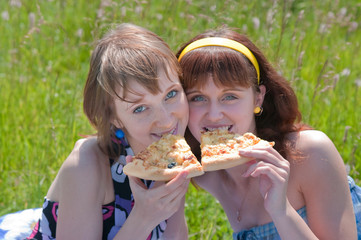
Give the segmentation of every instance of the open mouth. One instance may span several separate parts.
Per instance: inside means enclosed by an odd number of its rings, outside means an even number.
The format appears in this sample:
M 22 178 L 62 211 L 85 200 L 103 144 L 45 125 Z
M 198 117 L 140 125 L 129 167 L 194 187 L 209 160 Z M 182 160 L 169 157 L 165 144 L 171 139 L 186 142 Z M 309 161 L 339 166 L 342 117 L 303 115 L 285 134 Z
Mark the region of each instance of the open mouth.
M 172 130 L 168 131 L 158 134 L 152 134 L 155 136 L 161 138 L 163 135 L 168 134 L 174 135 L 177 134 L 177 127 L 173 128 Z
M 169 132 L 168 133 L 173 135 L 177 133 L 176 132 L 177 128 L 175 128 Z
M 203 130 L 206 131 L 214 131 L 218 129 L 221 130 L 226 130 L 230 131 L 232 127 L 232 125 L 227 125 L 229 126 L 214 127 L 204 127 Z

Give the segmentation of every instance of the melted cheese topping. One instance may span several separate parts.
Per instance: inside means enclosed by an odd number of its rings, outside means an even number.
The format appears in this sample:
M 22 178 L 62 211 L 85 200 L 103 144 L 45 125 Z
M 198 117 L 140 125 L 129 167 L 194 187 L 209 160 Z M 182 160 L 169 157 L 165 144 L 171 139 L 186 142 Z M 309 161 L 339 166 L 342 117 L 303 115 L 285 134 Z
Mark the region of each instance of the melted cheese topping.
M 143 160 L 143 164 L 145 167 L 152 166 L 156 166 L 163 169 L 167 168 L 180 167 L 184 167 L 188 166 L 192 163 L 197 160 L 186 141 L 183 136 L 167 134 L 162 137 L 161 139 L 153 143 L 149 146 L 143 151 L 138 154 L 135 158 Z

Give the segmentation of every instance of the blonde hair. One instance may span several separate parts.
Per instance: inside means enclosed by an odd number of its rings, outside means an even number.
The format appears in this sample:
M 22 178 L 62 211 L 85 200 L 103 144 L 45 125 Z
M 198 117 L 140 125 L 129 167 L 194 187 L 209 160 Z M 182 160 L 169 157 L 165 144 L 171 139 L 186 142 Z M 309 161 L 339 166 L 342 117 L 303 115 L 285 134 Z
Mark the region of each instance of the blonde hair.
M 160 91 L 158 80 L 159 70 L 164 70 L 168 76 L 169 71 L 174 71 L 180 76 L 181 72 L 176 57 L 165 42 L 159 36 L 148 30 L 132 24 L 125 24 L 119 25 L 112 29 L 99 40 L 92 54 L 90 62 L 90 68 L 84 90 L 83 110 L 90 122 L 97 131 L 98 143 L 103 152 L 107 154 L 111 157 L 115 157 L 119 156 L 120 152 L 114 150 L 113 144 L 111 139 L 114 137 L 114 127 L 111 123 L 117 121 L 114 106 L 114 99 L 118 98 L 126 102 L 125 95 L 127 91 L 132 91 L 129 88 L 129 81 L 135 81 L 145 87 L 150 93 L 155 94 Z M 123 89 L 122 94 L 119 94 L 119 89 Z

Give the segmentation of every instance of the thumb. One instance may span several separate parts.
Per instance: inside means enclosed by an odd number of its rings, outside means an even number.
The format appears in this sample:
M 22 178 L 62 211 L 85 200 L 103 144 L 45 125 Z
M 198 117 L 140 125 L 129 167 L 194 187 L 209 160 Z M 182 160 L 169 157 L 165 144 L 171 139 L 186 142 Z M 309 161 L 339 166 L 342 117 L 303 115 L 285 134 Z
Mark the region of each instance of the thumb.
M 131 162 L 133 157 L 134 156 L 128 155 L 126 157 L 126 162 L 127 164 Z
M 146 190 L 147 188 L 143 182 L 138 178 L 136 177 L 128 176 L 129 182 L 129 184 L 133 192 L 137 190 L 143 189 Z

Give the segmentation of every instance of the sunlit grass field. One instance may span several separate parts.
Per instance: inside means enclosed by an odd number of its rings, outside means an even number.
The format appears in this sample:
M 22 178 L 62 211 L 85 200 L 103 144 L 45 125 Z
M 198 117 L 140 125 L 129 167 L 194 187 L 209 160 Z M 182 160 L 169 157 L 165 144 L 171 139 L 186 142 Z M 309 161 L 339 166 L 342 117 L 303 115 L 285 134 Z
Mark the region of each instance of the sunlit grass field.
M 332 139 L 350 170 L 350 174 L 360 184 L 361 162 L 361 4 L 358 0 L 339 1 L 329 0 L 318 1 L 306 0 L 263 1 L 215 0 L 202 1 L 192 0 L 179 1 L 141 0 L 134 1 L 37 0 L 1 0 L 0 5 L 0 193 L 0 215 L 27 208 L 41 207 L 45 195 L 61 164 L 70 152 L 80 135 L 95 133 L 82 112 L 82 92 L 88 69 L 89 59 L 94 43 L 112 24 L 130 22 L 148 28 L 166 40 L 175 53 L 181 44 L 200 32 L 223 25 L 237 28 L 255 42 L 279 71 L 289 80 L 296 91 L 303 116 L 303 121 L 324 132 Z M 219 204 L 205 192 L 190 187 L 186 201 L 186 214 L 188 222 L 190 239 L 230 239 L 232 231 Z

